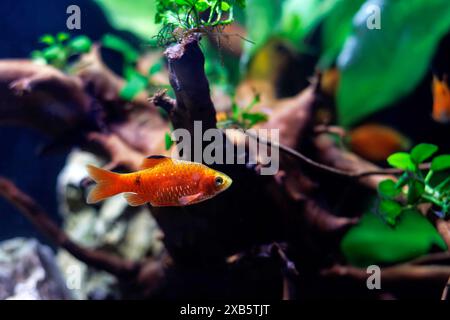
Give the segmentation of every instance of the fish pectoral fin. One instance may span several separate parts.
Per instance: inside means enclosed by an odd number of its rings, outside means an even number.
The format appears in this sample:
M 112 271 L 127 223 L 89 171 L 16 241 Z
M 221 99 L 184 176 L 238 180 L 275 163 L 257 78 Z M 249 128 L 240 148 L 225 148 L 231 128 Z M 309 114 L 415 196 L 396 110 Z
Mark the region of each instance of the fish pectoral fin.
M 179 200 L 180 205 L 185 206 L 193 203 L 200 199 L 202 195 L 202 193 L 198 193 L 193 195 L 181 197 Z
M 166 161 L 171 161 L 171 158 L 165 156 L 161 156 L 157 155 L 159 156 L 150 156 L 145 159 L 142 163 L 141 165 L 141 169 L 148 169 L 156 166 Z
M 140 206 L 148 202 L 148 201 L 138 194 L 134 193 L 125 193 L 124 196 L 129 205 L 135 207 Z

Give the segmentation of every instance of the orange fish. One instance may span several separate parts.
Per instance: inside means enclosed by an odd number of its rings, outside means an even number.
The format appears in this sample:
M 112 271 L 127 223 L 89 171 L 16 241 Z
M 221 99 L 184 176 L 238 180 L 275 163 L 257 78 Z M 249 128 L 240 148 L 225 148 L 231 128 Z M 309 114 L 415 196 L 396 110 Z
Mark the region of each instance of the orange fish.
M 409 139 L 399 132 L 394 129 L 384 125 L 373 123 L 369 123 L 358 127 L 352 130 L 349 134 L 350 139 L 349 143 L 352 151 L 370 161 L 379 162 L 383 161 L 393 153 L 406 150 L 410 147 L 410 143 Z
M 450 92 L 449 87 L 446 81 L 448 77 L 444 77 L 443 81 L 441 81 L 435 76 L 433 76 L 433 96 L 434 100 L 433 109 L 433 119 L 438 122 L 444 123 L 448 123 L 450 120 Z
M 97 184 L 88 196 L 87 203 L 95 203 L 118 194 L 123 193 L 129 205 L 138 206 L 148 203 L 155 207 L 172 206 L 187 206 L 210 199 L 229 188 L 232 182 L 231 178 L 202 164 L 168 158 L 163 156 L 153 156 L 144 160 L 141 171 L 125 174 L 115 173 L 89 165 L 87 167 L 89 175 Z

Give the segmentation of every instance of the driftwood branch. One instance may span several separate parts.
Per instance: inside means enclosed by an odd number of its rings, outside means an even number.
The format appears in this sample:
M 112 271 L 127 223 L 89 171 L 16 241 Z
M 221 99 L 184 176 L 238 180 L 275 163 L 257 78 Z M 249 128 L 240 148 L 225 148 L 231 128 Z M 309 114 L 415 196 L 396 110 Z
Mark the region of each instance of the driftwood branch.
M 132 276 L 139 270 L 141 264 L 134 262 L 125 260 L 114 255 L 102 251 L 89 249 L 82 247 L 70 240 L 68 236 L 53 222 L 42 208 L 30 197 L 15 186 L 12 182 L 5 178 L 0 177 L 0 194 L 13 205 L 19 209 L 22 214 L 26 217 L 45 235 L 55 244 L 65 249 L 75 257 L 86 264 L 95 268 L 109 272 L 120 278 L 126 278 Z
M 210 96 L 210 87 L 204 71 L 205 58 L 199 46 L 199 36 L 194 34 L 185 38 L 182 42 L 167 49 L 165 53 L 168 60 L 169 68 L 169 75 L 170 83 L 175 92 L 176 98 L 176 104 L 170 113 L 170 118 L 175 129 L 183 128 L 188 130 L 194 138 L 194 121 L 201 121 L 204 130 L 216 127 L 216 114 L 214 106 Z

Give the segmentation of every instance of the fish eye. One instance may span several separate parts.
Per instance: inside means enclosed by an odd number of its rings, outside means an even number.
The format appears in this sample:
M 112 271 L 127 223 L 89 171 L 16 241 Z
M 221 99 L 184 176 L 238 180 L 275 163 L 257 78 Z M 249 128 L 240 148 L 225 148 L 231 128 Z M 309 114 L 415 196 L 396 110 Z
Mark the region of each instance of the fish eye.
M 223 178 L 219 176 L 220 177 L 216 177 L 215 180 L 215 185 L 218 186 L 222 185 L 224 181 L 223 182 Z

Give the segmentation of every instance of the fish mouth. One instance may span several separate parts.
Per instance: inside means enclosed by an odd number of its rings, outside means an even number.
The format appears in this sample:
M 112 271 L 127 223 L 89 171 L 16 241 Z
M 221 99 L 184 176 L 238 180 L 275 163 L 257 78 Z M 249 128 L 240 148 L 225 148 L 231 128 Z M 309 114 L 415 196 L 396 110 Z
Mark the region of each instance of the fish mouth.
M 233 182 L 231 178 L 227 177 L 227 179 L 225 179 L 225 183 L 222 191 L 225 191 L 226 190 L 231 186 Z

